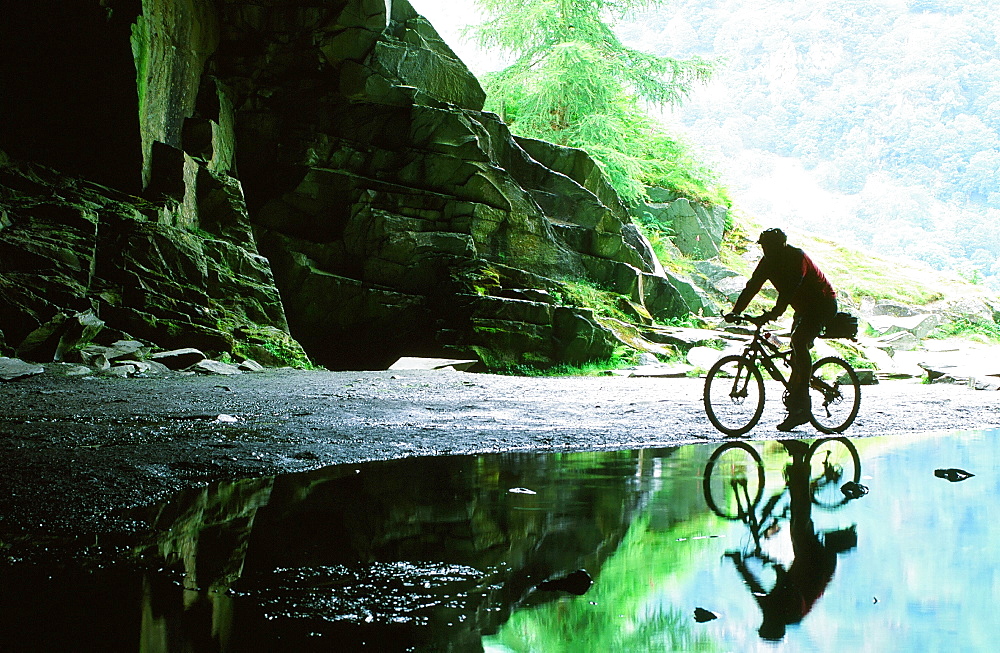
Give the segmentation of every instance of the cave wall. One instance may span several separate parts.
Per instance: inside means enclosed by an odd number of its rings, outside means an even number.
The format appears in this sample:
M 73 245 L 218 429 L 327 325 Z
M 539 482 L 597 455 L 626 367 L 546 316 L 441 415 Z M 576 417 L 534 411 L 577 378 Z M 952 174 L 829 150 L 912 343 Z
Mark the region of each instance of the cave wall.
M 607 356 L 620 341 L 614 329 L 590 313 L 559 302 L 561 278 L 585 278 L 627 297 L 656 317 L 679 315 L 689 308 L 662 272 L 615 195 L 585 152 L 514 138 L 496 115 L 482 111 L 484 93 L 472 74 L 408 2 L 375 0 L 95 0 L 79 3 L 22 3 L 0 30 L 9 57 L 3 58 L 0 151 L 0 301 L 8 308 L 0 318 L 0 346 L 44 359 L 47 347 L 29 353 L 21 344 L 29 334 L 87 311 L 106 323 L 109 330 L 169 346 L 196 340 L 215 352 L 244 353 L 268 334 L 291 334 L 317 363 L 333 368 L 382 368 L 403 355 L 476 356 L 492 364 L 575 362 Z M 74 235 L 40 247 L 35 236 L 45 230 Z M 63 242 L 73 242 L 77 264 L 67 271 Z M 26 245 L 36 252 L 31 262 L 15 253 Z M 53 201 L 51 188 L 74 188 Z

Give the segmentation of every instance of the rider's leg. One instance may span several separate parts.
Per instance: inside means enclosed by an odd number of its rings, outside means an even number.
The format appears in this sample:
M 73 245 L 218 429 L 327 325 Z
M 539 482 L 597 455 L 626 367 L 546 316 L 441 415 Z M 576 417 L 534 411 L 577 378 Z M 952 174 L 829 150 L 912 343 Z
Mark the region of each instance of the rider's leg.
M 808 377 L 811 370 L 811 358 L 810 351 L 815 335 L 809 336 L 814 330 L 817 335 L 819 330 L 814 328 L 815 320 L 811 320 L 797 313 L 793 323 L 791 342 L 792 347 L 791 362 L 791 370 L 788 386 L 788 393 L 785 399 L 785 403 L 788 414 L 785 420 L 776 427 L 783 432 L 809 422 L 810 410 L 810 400 L 808 392 Z
M 808 422 L 810 414 L 809 378 L 811 374 L 812 361 L 810 352 L 816 338 L 825 324 L 836 312 L 836 301 L 832 299 L 820 305 L 812 306 L 795 314 L 791 337 L 791 366 L 786 403 L 788 417 L 778 426 L 779 430 L 785 431 Z

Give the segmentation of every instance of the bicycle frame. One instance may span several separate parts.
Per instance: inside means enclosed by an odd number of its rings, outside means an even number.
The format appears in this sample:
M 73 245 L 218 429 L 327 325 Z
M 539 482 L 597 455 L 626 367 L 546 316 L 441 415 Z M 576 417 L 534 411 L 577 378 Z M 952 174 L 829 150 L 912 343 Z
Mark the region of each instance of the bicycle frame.
M 741 354 L 753 364 L 764 369 L 772 379 L 779 382 L 787 388 L 788 381 L 774 361 L 779 360 L 790 366 L 791 349 L 783 351 L 777 346 L 768 341 L 762 333 L 763 324 L 758 324 L 751 341 Z

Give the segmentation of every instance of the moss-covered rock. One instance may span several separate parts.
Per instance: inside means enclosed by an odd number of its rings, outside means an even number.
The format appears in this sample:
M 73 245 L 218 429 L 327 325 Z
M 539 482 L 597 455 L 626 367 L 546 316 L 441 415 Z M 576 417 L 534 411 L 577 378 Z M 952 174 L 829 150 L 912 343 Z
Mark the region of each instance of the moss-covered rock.
M 482 111 L 484 92 L 475 78 L 430 25 L 404 1 L 358 0 L 265 3 L 164 0 L 82 6 L 20 3 L 0 25 L 0 41 L 33 45 L 63 54 L 43 57 L 45 84 L 15 84 L 17 129 L 3 130 L 0 148 L 78 172 L 74 179 L 37 166 L 0 159 L 0 345 L 15 349 L 55 317 L 91 310 L 111 338 L 134 337 L 164 348 L 197 347 L 209 355 L 224 354 L 282 364 L 384 368 L 401 356 L 481 356 L 483 360 L 543 365 L 608 357 L 622 341 L 617 330 L 587 316 L 587 307 L 556 302 L 561 279 L 585 279 L 619 298 L 638 322 L 677 316 L 696 300 L 667 277 L 594 161 L 581 151 L 513 137 L 499 117 Z M 110 94 L 100 100 L 75 80 L 90 66 Z M 73 101 L 52 103 L 52 88 L 72 88 L 87 110 L 82 116 Z M 17 77 L 21 58 L 0 58 L 4 79 Z M 32 132 L 45 129 L 54 136 L 33 150 Z M 82 44 L 94 49 L 71 61 L 64 55 Z

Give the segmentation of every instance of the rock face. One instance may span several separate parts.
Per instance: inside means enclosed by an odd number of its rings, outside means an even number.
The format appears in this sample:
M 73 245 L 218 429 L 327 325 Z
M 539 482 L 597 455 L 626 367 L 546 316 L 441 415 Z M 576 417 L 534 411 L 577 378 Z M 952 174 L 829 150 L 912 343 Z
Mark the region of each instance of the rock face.
M 670 226 L 674 233 L 673 242 L 682 253 L 697 260 L 708 260 L 718 256 L 725 228 L 726 209 L 719 207 L 708 208 L 690 201 L 668 190 L 660 188 L 651 188 L 649 192 L 650 201 L 635 210 L 647 213 L 656 221 Z
M 595 164 L 582 152 L 513 137 L 497 116 L 482 111 L 484 92 L 466 67 L 406 1 L 306 0 L 279 3 L 230 0 L 111 1 L 98 3 L 16 3 L 0 26 L 2 79 L 9 80 L 0 109 L 0 255 L 0 351 L 36 360 L 58 360 L 59 343 L 70 330 L 85 331 L 82 314 L 101 326 L 87 337 L 73 336 L 80 347 L 104 331 L 110 341 L 133 337 L 166 348 L 197 347 L 209 355 L 228 352 L 268 363 L 305 361 L 300 344 L 314 362 L 337 369 L 386 367 L 401 356 L 476 357 L 490 365 L 547 364 L 607 357 L 623 341 L 618 329 L 561 299 L 563 279 L 584 279 L 627 298 L 647 316 L 667 318 L 683 314 L 702 299 L 696 289 L 667 277 Z M 719 249 L 714 236 L 693 240 Z

